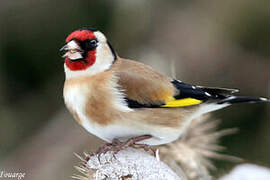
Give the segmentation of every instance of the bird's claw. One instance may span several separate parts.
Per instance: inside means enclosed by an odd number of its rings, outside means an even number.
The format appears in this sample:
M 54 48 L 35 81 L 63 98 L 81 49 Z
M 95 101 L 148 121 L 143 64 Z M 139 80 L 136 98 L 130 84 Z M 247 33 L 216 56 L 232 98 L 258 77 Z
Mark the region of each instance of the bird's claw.
M 143 149 L 147 152 L 151 151 L 155 157 L 156 151 L 156 149 L 146 144 L 137 144 L 137 142 L 147 139 L 151 138 L 153 136 L 149 135 L 142 135 L 144 136 L 140 136 L 128 139 L 127 141 L 123 142 L 117 139 L 113 139 L 112 143 L 107 143 L 98 149 L 95 153 L 91 153 L 90 156 L 85 159 L 87 162 L 93 156 L 97 155 L 97 157 L 100 163 L 100 158 L 101 154 L 105 154 L 108 152 L 112 151 L 113 152 L 113 156 L 116 160 L 115 154 L 116 154 L 120 151 L 128 147 L 139 148 Z

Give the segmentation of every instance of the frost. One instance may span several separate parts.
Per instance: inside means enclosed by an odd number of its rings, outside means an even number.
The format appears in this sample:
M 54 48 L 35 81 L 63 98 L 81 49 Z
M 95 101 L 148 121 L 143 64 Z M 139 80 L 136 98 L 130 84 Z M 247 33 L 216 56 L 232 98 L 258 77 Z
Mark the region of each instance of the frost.
M 181 180 L 167 165 L 160 161 L 156 158 L 145 152 L 140 150 L 131 148 L 126 149 L 121 151 L 114 155 L 113 152 L 108 152 L 105 154 L 100 154 L 100 156 L 96 155 L 91 157 L 87 163 L 87 168 L 95 172 L 92 173 L 93 179 L 103 179 L 116 180 L 121 179 L 136 180 L 140 179 L 155 180 Z

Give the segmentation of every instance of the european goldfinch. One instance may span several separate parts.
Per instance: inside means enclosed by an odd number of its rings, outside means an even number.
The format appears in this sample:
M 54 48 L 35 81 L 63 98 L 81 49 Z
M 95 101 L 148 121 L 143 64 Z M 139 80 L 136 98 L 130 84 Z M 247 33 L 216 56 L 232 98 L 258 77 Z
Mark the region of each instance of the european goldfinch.
M 64 98 L 66 106 L 73 115 L 77 122 L 89 132 L 106 141 L 111 142 L 115 139 L 125 141 L 131 138 L 146 135 L 150 135 L 152 137 L 141 142 L 150 145 L 159 145 L 171 142 L 179 138 L 187 128 L 193 119 L 206 113 L 220 109 L 236 103 L 269 101 L 269 99 L 263 98 L 237 96 L 231 95 L 239 90 L 234 89 L 216 88 L 190 85 L 181 81 L 168 77 L 156 71 L 149 66 L 139 62 L 121 58 L 115 51 L 104 35 L 104 34 L 97 30 L 92 28 L 83 28 L 71 33 L 66 39 L 66 43 L 61 50 L 67 51 L 64 55 L 65 61 L 64 66 L 66 79 L 64 86 Z

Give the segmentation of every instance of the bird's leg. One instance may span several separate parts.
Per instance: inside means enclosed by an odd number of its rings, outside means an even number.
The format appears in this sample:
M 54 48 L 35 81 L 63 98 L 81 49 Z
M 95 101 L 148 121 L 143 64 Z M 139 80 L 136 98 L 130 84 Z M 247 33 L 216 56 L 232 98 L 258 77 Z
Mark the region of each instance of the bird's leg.
M 137 142 L 139 142 L 143 140 L 148 139 L 152 137 L 151 135 L 142 135 L 144 136 L 140 136 L 132 138 L 131 138 L 125 142 L 120 142 L 120 141 L 116 139 L 117 145 L 112 147 L 112 149 L 111 150 L 115 152 L 113 153 L 118 153 L 119 151 L 124 149 L 128 147 L 141 148 L 142 148 L 146 151 L 152 151 L 155 156 L 155 154 L 156 150 L 152 147 L 150 145 L 144 144 L 137 144 Z
M 110 151 L 111 147 L 115 145 L 112 143 L 106 143 L 106 144 L 100 147 L 99 148 L 96 152 L 95 154 L 99 154 L 106 153 L 108 151 Z
M 105 153 L 109 151 L 113 151 L 114 153 L 118 153 L 119 151 L 124 149 L 128 147 L 141 148 L 142 148 L 146 151 L 147 151 L 151 150 L 155 155 L 155 149 L 148 145 L 144 144 L 137 144 L 137 142 L 139 142 L 143 140 L 148 139 L 152 137 L 151 135 L 142 135 L 137 137 L 131 138 L 124 142 L 122 142 L 117 139 L 113 139 L 112 143 L 107 143 L 103 146 L 99 148 L 97 152 L 95 154 L 101 155 L 99 154 Z
M 156 153 L 156 149 L 149 145 L 145 144 L 138 144 L 136 143 L 147 139 L 152 138 L 152 136 L 150 135 L 143 135 L 141 136 L 131 138 L 124 142 L 122 142 L 116 138 L 112 140 L 112 143 L 107 143 L 98 149 L 96 153 L 91 153 L 89 157 L 88 155 L 85 160 L 88 162 L 92 156 L 97 155 L 97 157 L 100 163 L 100 155 L 103 154 L 104 154 L 110 151 L 113 151 L 113 155 L 116 160 L 115 154 L 124 149 L 128 147 L 141 148 L 145 150 L 146 151 L 151 151 L 155 157 Z
M 98 155 L 98 158 L 100 162 L 100 155 L 103 154 L 104 154 L 109 151 L 113 151 L 116 152 L 114 148 L 115 147 L 119 146 L 122 142 L 115 138 L 112 140 L 112 143 L 107 143 L 99 148 L 94 154 L 93 152 L 91 156 L 94 155 Z
M 153 156 L 156 156 L 156 148 L 153 148 L 152 146 L 145 144 L 134 144 L 133 147 L 137 148 L 141 148 L 148 152 L 149 151 L 151 151 L 153 154 Z
M 149 145 L 145 144 L 137 144 L 137 142 L 147 139 L 151 138 L 153 136 L 149 135 L 144 135 L 142 136 L 132 138 L 127 141 L 123 143 L 123 147 L 122 148 L 128 147 L 141 148 L 145 150 L 146 151 L 151 151 L 155 157 L 156 149 Z
M 97 154 L 105 153 L 109 151 L 115 146 L 117 146 L 121 144 L 121 140 L 120 142 L 119 140 L 115 138 L 116 139 L 113 139 L 112 143 L 107 143 L 99 148 L 96 153 Z
M 110 151 L 113 151 L 114 154 L 113 155 L 115 158 L 115 154 L 124 149 L 128 147 L 141 148 L 142 148 L 146 151 L 152 151 L 152 152 L 155 157 L 156 150 L 157 149 L 155 149 L 149 145 L 145 144 L 138 144 L 136 143 L 142 141 L 146 139 L 152 138 L 152 136 L 150 135 L 144 135 L 140 136 L 131 138 L 124 142 L 122 142 L 119 140 L 115 138 L 116 139 L 113 139 L 112 143 L 107 143 L 98 149 L 96 153 L 92 153 L 91 156 L 93 155 L 97 155 L 100 162 L 100 155 L 103 154 L 104 154 Z M 91 158 L 89 157 L 86 159 L 88 160 Z
M 128 147 L 138 145 L 145 145 L 143 144 L 135 144 L 138 142 L 143 140 L 148 139 L 152 137 L 151 135 L 142 135 L 144 136 L 140 136 L 132 138 L 131 138 L 125 142 L 122 142 L 120 146 L 120 148 L 123 148 L 121 149 Z
M 114 138 L 111 144 L 116 146 L 117 145 L 121 144 L 121 141 L 119 139 L 115 138 Z

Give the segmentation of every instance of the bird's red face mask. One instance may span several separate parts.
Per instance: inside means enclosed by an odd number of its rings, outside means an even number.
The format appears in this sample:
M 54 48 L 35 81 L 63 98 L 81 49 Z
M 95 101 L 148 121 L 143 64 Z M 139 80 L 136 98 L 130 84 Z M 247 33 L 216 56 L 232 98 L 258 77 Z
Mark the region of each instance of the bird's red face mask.
M 88 29 L 84 29 L 82 30 L 78 30 L 71 33 L 66 39 L 66 45 L 61 48 L 60 51 L 66 51 L 66 52 L 63 56 L 65 59 L 65 63 L 68 68 L 73 71 L 84 70 L 91 66 L 95 63 L 96 59 L 96 49 L 98 45 L 98 41 L 93 31 Z

